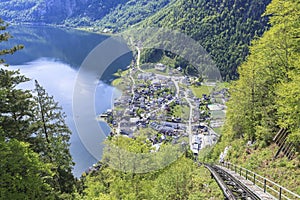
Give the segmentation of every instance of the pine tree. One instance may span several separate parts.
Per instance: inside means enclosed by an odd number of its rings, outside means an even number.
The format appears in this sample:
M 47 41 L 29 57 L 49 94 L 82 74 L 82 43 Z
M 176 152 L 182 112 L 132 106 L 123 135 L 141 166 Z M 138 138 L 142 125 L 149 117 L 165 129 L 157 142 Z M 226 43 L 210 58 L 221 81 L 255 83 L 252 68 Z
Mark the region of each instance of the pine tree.
M 5 138 L 13 138 L 22 141 L 30 142 L 31 131 L 30 130 L 32 114 L 31 110 L 33 104 L 31 99 L 32 95 L 28 90 L 17 89 L 17 86 L 22 83 L 27 82 L 29 79 L 20 74 L 19 71 L 11 71 L 4 69 L 0 69 L 0 89 L 1 93 L 0 108 L 0 125 L 3 129 L 5 133 Z
M 69 143 L 71 132 L 67 126 L 65 122 L 65 115 L 62 111 L 62 109 L 54 99 L 53 96 L 49 96 L 43 87 L 39 85 L 38 81 L 35 81 L 35 94 L 34 98 L 36 105 L 34 109 L 35 125 L 34 124 L 35 143 L 33 146 L 34 150 L 39 153 L 44 161 L 55 164 L 55 168 L 53 169 L 55 173 L 54 179 L 53 186 L 57 191 L 64 193 L 69 193 L 73 192 L 74 186 L 74 178 L 72 174 L 72 168 L 74 164 L 72 161 L 72 158 L 69 151 L 70 143 Z
M 0 31 L 4 33 L 1 33 L 0 36 L 0 42 L 7 41 L 11 38 L 13 37 L 7 32 L 3 32 L 4 31 L 7 29 L 8 25 L 9 24 L 5 23 L 0 17 Z M 22 45 L 17 45 L 13 47 L 8 49 L 0 49 L 0 56 L 8 54 L 12 54 L 21 49 L 25 47 Z M 4 64 L 5 62 L 5 60 L 4 59 L 0 59 L 0 64 Z M 5 65 L 7 65 L 6 63 Z
M 31 91 L 19 89 L 18 86 L 22 83 L 29 81 L 25 76 L 21 75 L 19 71 L 12 71 L 5 68 L 0 68 L 0 158 L 1 162 L 0 167 L 0 199 L 54 199 L 53 188 L 56 195 L 56 199 L 65 199 L 66 195 L 62 193 L 69 193 L 73 192 L 74 184 L 74 178 L 71 171 L 73 164 L 69 149 L 70 132 L 64 121 L 64 115 L 51 96 L 51 99 L 42 87 L 37 84 L 37 96 L 33 98 Z M 24 47 L 20 45 L 9 49 L 0 50 L 0 55 L 11 54 Z M 0 35 L 0 42 L 5 41 L 12 37 L 9 33 L 5 32 Z M 7 25 L 0 18 L 0 32 L 6 30 Z M 0 63 L 8 66 L 2 58 Z
M 32 107 L 30 91 L 26 90 L 18 89 L 17 86 L 22 83 L 29 81 L 29 79 L 22 75 L 20 75 L 19 71 L 13 71 L 7 70 L 5 67 L 0 69 L 0 97 L 1 95 L 0 103 L 0 127 L 2 127 L 4 134 L 3 136 L 8 139 L 14 138 L 23 141 L 30 141 L 30 130 L 29 132 L 31 113 L 31 107 Z M 9 40 L 12 36 L 6 31 L 8 25 L 0 18 L 0 42 L 4 42 Z M 18 45 L 8 49 L 0 49 L 0 56 L 8 54 L 12 54 L 18 50 L 22 49 L 24 47 L 22 45 Z M 0 64 L 8 66 L 3 59 L 0 59 Z

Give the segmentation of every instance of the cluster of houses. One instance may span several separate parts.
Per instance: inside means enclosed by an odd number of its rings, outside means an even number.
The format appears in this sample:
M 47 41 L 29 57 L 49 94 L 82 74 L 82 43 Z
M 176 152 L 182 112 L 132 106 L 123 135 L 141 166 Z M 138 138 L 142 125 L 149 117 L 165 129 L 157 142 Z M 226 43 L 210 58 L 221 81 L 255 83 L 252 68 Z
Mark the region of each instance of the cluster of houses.
M 115 101 L 113 110 L 109 110 L 105 113 L 101 115 L 116 131 L 114 132 L 130 137 L 134 137 L 134 133 L 143 128 L 149 128 L 158 134 L 150 138 L 154 145 L 166 140 L 167 136 L 175 138 L 179 136 L 186 135 L 186 130 L 187 128 L 184 121 L 179 117 L 171 116 L 167 115 L 168 111 L 170 111 L 170 104 L 181 105 L 185 103 L 181 99 L 175 96 L 176 87 L 174 83 L 171 79 L 164 76 L 157 76 L 153 73 L 141 73 L 137 75 L 137 79 L 135 85 L 130 87 L 127 87 L 120 98 Z M 161 71 L 166 66 L 159 66 Z
M 229 93 L 228 88 L 224 88 L 222 89 L 217 91 L 213 91 L 211 95 L 212 103 L 220 103 L 224 104 L 228 101 L 230 97 Z M 216 100 L 220 99 L 220 101 L 219 102 Z
M 163 121 L 165 122 L 159 122 L 161 123 L 156 122 L 152 122 L 149 124 L 149 128 L 150 127 L 159 133 L 164 134 L 170 136 L 175 136 L 179 134 L 179 133 L 183 134 L 186 130 L 186 125 L 182 123 L 178 123 Z
M 130 89 L 123 91 L 122 97 L 115 102 L 114 107 L 121 107 L 121 110 L 124 110 L 123 116 L 139 117 L 147 117 L 154 118 L 155 116 L 148 113 L 151 111 L 160 109 L 162 105 L 166 104 L 171 101 L 177 101 L 174 96 L 175 86 L 173 82 L 163 77 L 156 77 L 150 73 L 149 74 L 145 73 L 146 74 L 139 74 L 138 77 L 141 81 L 134 86 L 134 94 L 132 94 Z
M 115 131 L 112 132 L 132 137 L 142 129 L 152 130 L 151 133 L 150 141 L 159 148 L 159 144 L 165 141 L 174 141 L 180 137 L 184 137 L 188 136 L 188 125 L 189 115 L 188 118 L 175 116 L 172 113 L 173 108 L 177 105 L 186 106 L 193 109 L 191 121 L 192 125 L 192 132 L 197 135 L 201 134 L 205 135 L 208 131 L 206 126 L 199 127 L 200 122 L 207 122 L 211 120 L 211 115 L 209 106 L 213 99 L 211 95 L 204 95 L 200 98 L 195 97 L 191 90 L 184 87 L 177 92 L 178 86 L 173 82 L 175 81 L 188 87 L 198 81 L 186 76 L 176 77 L 175 75 L 171 80 L 170 76 L 159 75 L 151 72 L 136 73 L 138 70 L 133 68 L 133 72 L 134 76 L 131 75 L 130 79 L 134 79 L 134 81 L 124 81 L 125 86 L 121 97 L 114 102 L 114 109 L 109 110 L 101 115 Z M 164 64 L 157 64 L 154 70 L 165 72 L 167 68 Z M 214 92 L 213 97 L 226 95 L 226 90 Z M 202 143 L 197 140 L 198 149 L 198 151 Z M 190 107 L 190 103 L 193 105 Z
M 167 138 L 172 138 L 172 142 L 176 142 L 179 137 L 188 135 L 184 134 L 186 130 L 186 126 L 185 124 L 166 122 L 159 123 L 157 122 L 151 122 L 149 125 L 149 127 L 158 132 L 157 133 L 157 134 L 152 136 L 150 139 L 153 145 L 157 145 L 167 140 L 169 139 Z

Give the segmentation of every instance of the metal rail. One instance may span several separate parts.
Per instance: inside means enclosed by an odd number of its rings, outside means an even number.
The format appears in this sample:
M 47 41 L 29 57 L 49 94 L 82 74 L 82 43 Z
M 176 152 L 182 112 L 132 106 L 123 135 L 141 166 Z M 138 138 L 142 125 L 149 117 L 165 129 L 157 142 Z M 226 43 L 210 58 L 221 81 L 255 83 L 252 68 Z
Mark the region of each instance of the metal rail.
M 231 200 L 260 200 L 260 198 L 254 193 L 245 186 L 238 180 L 228 173 L 222 169 L 216 166 L 205 164 L 206 168 L 208 168 L 214 178 L 215 178 L 223 192 L 226 199 Z
M 233 164 L 228 162 L 224 162 L 223 164 L 222 162 L 222 166 L 238 173 L 241 177 L 242 175 L 245 179 L 250 181 L 255 185 L 263 189 L 263 191 L 277 197 L 280 200 L 285 200 L 283 199 L 290 200 L 300 200 L 300 195 L 296 194 L 285 188 L 266 178 L 247 169 Z
M 209 165 L 205 165 L 207 169 L 211 172 L 212 176 L 214 177 L 217 182 L 219 186 L 223 192 L 224 195 L 227 200 L 236 200 L 236 199 L 234 195 L 230 189 L 225 183 L 223 180 L 215 170 Z

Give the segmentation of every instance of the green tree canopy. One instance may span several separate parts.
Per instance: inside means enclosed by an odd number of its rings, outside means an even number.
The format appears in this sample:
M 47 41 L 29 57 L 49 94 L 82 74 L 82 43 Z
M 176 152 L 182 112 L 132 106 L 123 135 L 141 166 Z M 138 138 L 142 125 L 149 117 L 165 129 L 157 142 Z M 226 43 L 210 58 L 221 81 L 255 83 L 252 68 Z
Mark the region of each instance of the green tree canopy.
M 8 141 L 0 141 L 0 199 L 6 200 L 9 199 L 14 199 L 18 200 L 25 199 L 55 199 L 52 193 L 52 189 L 48 183 L 47 185 L 47 180 L 51 175 L 51 164 L 46 164 L 40 159 L 38 154 L 34 152 L 29 148 L 29 144 L 12 139 Z
M 74 189 L 74 178 L 72 174 L 72 169 L 74 164 L 71 156 L 69 150 L 70 143 L 69 143 L 71 132 L 67 126 L 65 122 L 65 113 L 63 113 L 62 109 L 54 99 L 53 96 L 49 96 L 43 87 L 35 79 L 34 101 L 35 99 L 33 132 L 35 136 L 34 140 L 35 139 L 33 147 L 35 151 L 39 153 L 44 161 L 45 162 L 53 163 L 55 167 L 54 169 L 55 173 L 53 187 L 59 191 L 68 193 L 72 193 Z
M 30 80 L 16 71 L 12 71 L 5 67 L 0 70 L 0 128 L 4 131 L 0 131 L 1 149 L 1 182 L 1 192 L 0 197 L 6 199 L 45 199 L 52 198 L 55 193 L 55 199 L 64 199 L 74 192 L 74 178 L 72 174 L 72 168 L 74 164 L 69 151 L 69 141 L 71 133 L 64 121 L 65 116 L 58 104 L 53 99 L 53 97 L 49 97 L 45 90 L 36 82 L 36 95 L 28 90 L 19 89 L 21 84 Z M 7 26 L 1 19 L 0 21 L 0 32 L 4 32 L 0 36 L 0 42 L 7 41 L 11 36 L 5 31 Z M 17 46 L 10 49 L 6 49 L 0 50 L 0 55 L 12 54 L 23 46 Z M 2 58 L 0 64 L 6 63 Z
M 299 90 L 299 74 L 300 68 L 299 64 L 300 52 L 299 46 L 300 30 L 300 23 L 298 18 L 300 14 L 300 5 L 299 1 L 293 0 L 274 0 L 267 8 L 265 15 L 269 15 L 271 27 L 261 38 L 253 42 L 253 46 L 250 49 L 250 55 L 247 60 L 239 69 L 240 79 L 234 83 L 231 88 L 231 99 L 228 104 L 227 118 L 225 128 L 227 135 L 231 137 L 243 137 L 249 140 L 259 140 L 266 144 L 270 143 L 272 138 L 280 127 L 284 127 L 289 129 L 292 133 L 290 137 L 294 138 L 294 141 L 299 141 Z

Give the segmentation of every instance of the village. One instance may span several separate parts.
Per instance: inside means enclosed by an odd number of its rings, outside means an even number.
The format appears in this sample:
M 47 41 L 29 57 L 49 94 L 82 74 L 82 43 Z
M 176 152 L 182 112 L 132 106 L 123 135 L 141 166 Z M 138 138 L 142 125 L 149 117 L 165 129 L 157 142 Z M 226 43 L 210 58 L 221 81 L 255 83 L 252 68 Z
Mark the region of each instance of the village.
M 222 118 L 216 118 L 212 117 L 211 112 L 224 112 L 226 99 L 225 97 L 226 91 L 213 91 L 210 96 L 210 91 L 200 97 L 196 97 L 190 87 L 192 85 L 201 86 L 201 83 L 194 78 L 183 75 L 180 68 L 177 70 L 159 63 L 154 65 L 150 64 L 139 67 L 132 66 L 121 75 L 115 86 L 122 92 L 121 96 L 114 100 L 114 107 L 99 115 L 99 119 L 106 121 L 111 128 L 111 132 L 110 136 L 121 135 L 128 137 L 133 138 L 140 134 L 145 135 L 153 145 L 158 152 L 161 144 L 165 142 L 175 143 L 184 141 L 190 144 L 190 147 L 194 154 L 198 154 L 199 150 L 215 143 L 219 136 L 210 126 L 211 122 L 216 127 L 222 126 Z M 212 100 L 217 103 L 215 97 L 222 98 L 221 102 L 217 104 L 212 104 Z

